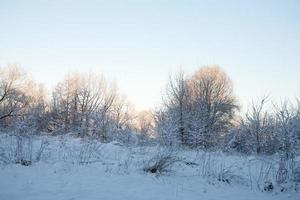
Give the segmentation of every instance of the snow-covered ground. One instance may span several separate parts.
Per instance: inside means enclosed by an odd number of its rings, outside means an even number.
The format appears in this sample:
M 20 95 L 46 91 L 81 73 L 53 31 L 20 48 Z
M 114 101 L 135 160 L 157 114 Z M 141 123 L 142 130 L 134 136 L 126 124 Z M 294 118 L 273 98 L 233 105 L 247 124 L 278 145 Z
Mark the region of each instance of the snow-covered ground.
M 50 200 L 113 199 L 117 200 L 124 199 L 150 199 L 162 200 L 189 199 L 277 199 L 300 199 L 300 193 L 292 190 L 281 192 L 279 186 L 275 186 L 274 190 L 267 192 L 263 190 L 266 179 L 271 181 L 274 176 L 272 171 L 273 167 L 272 158 L 259 159 L 252 157 L 231 156 L 220 153 L 209 153 L 186 150 L 174 151 L 167 154 L 177 158 L 175 163 L 164 172 L 158 175 L 145 172 L 144 168 L 151 165 L 159 158 L 166 154 L 167 150 L 156 147 L 125 147 L 115 142 L 104 144 L 94 141 L 84 140 L 67 136 L 39 137 L 25 141 L 22 150 L 24 158 L 32 156 L 33 163 L 29 166 L 11 163 L 1 164 L 0 173 L 0 200 L 12 200 L 16 199 L 29 200 Z M 4 156 L 11 155 L 15 152 L 16 138 L 11 136 L 2 134 L 0 138 L 0 155 Z M 40 148 L 41 141 L 44 141 L 43 152 L 39 161 L 35 161 Z M 6 150 L 10 146 L 10 150 Z

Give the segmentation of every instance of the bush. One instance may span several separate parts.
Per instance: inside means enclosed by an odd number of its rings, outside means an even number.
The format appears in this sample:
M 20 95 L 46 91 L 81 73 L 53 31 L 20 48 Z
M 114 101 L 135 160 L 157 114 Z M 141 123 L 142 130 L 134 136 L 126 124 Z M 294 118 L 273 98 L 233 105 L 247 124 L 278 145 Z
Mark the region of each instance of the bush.
M 169 152 L 165 152 L 161 153 L 161 152 L 157 154 L 152 158 L 151 158 L 143 169 L 145 172 L 150 173 L 157 174 L 161 174 L 170 171 L 170 169 L 174 163 L 181 161 L 181 159 L 171 154 L 173 153 Z
M 40 140 L 38 144 L 37 142 L 34 144 L 32 135 L 23 135 L 19 134 L 7 135 L 8 134 L 2 136 L 0 140 L 0 164 L 20 164 L 26 166 L 28 166 L 35 162 L 41 161 L 40 160 L 44 153 L 45 148 L 47 147 L 48 143 L 45 139 L 41 140 Z

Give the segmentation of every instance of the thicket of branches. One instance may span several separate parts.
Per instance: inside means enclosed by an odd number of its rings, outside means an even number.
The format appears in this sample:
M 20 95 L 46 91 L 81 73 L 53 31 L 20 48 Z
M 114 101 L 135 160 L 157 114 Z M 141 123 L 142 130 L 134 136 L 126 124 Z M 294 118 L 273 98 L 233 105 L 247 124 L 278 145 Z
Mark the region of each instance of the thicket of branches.
M 64 80 L 57 84 L 49 97 L 44 88 L 28 78 L 25 72 L 17 66 L 9 66 L 4 68 L 0 68 L 0 125 L 2 130 L 13 131 L 17 133 L 36 134 L 44 133 L 55 134 L 72 133 L 82 137 L 87 136 L 97 137 L 103 141 L 110 141 L 115 139 L 119 139 L 125 142 L 130 140 L 131 135 L 133 117 L 130 113 L 130 107 L 126 99 L 118 93 L 117 87 L 112 83 L 107 82 L 103 76 L 91 74 L 70 74 Z
M 231 81 L 227 75 L 217 67 L 204 67 L 187 78 L 182 71 L 176 77 L 171 77 L 167 88 L 166 97 L 164 103 L 164 108 L 158 112 L 156 116 L 157 132 L 163 143 L 171 145 L 183 145 L 193 147 L 211 148 L 218 144 L 220 137 L 227 132 L 231 128 L 234 115 L 238 107 L 236 99 L 233 94 L 233 89 Z
M 133 109 L 117 89 L 116 84 L 107 81 L 102 75 L 73 73 L 57 84 L 51 94 L 45 91 L 44 87 L 34 82 L 20 67 L 14 65 L 0 68 L 0 127 L 2 131 L 8 131 L 23 134 L 60 134 L 71 133 L 81 137 L 94 137 L 104 141 L 118 140 L 128 144 L 136 141 L 144 145 L 151 143 L 158 143 L 170 146 L 181 146 L 193 148 L 230 150 L 248 154 L 280 154 L 283 160 L 293 159 L 299 153 L 300 143 L 300 102 L 292 104 L 288 100 L 280 105 L 272 105 L 271 101 L 265 97 L 258 101 L 252 103 L 251 108 L 244 116 L 238 117 L 239 106 L 233 91 L 233 85 L 228 75 L 218 67 L 203 67 L 191 75 L 186 75 L 182 72 L 170 78 L 164 98 L 164 105 L 158 110 L 135 114 Z

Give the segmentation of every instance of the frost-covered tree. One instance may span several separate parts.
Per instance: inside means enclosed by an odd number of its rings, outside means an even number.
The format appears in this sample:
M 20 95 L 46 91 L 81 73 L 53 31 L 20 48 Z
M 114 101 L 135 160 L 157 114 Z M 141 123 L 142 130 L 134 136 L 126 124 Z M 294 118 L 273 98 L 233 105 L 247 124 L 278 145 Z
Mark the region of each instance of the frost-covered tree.
M 149 139 L 154 138 L 154 117 L 152 112 L 148 110 L 144 110 L 146 111 L 139 112 L 135 119 L 134 127 L 135 127 L 137 134 L 139 142 L 139 144 L 146 144 L 151 140 Z
M 178 135 L 179 135 L 178 131 L 178 127 L 177 120 L 174 120 L 174 119 L 176 115 L 172 113 L 172 110 L 160 110 L 155 113 L 155 131 L 157 135 L 157 137 L 159 141 L 162 145 L 171 146 L 176 146 L 182 143 L 178 139 Z
M 278 153 L 286 160 L 293 159 L 298 152 L 299 154 L 300 124 L 300 107 L 293 105 L 287 100 L 280 106 L 276 105 L 273 106 L 273 112 L 267 103 L 268 97 L 263 97 L 260 101 L 252 102 L 251 108 L 240 121 L 240 125 L 235 128 L 234 142 L 232 143 L 232 147 L 241 152 L 249 154 L 253 153 L 260 154 L 271 154 Z
M 24 88 L 23 91 L 26 95 L 28 99 L 28 104 L 25 110 L 23 115 L 19 116 L 18 121 L 19 124 L 23 124 L 26 128 L 22 128 L 25 130 L 27 129 L 27 132 L 31 132 L 36 134 L 42 132 L 49 132 L 48 127 L 50 118 L 49 114 L 49 110 L 46 92 L 45 88 L 43 86 L 36 83 L 32 81 L 29 81 Z
M 164 105 L 166 110 L 165 112 L 169 115 L 165 120 L 172 120 L 173 128 L 168 131 L 174 131 L 174 135 L 177 141 L 178 142 L 183 145 L 186 145 L 187 143 L 189 131 L 187 130 L 188 128 L 188 122 L 187 118 L 188 114 L 189 90 L 187 83 L 187 80 L 183 72 L 181 70 L 176 77 L 170 77 L 166 92 L 166 96 L 164 101 Z
M 193 117 L 195 125 L 194 126 L 193 134 L 198 139 L 197 143 L 199 143 L 205 147 L 208 148 L 218 143 L 218 140 L 221 134 L 227 132 L 232 125 L 232 120 L 234 116 L 235 112 L 238 108 L 236 99 L 233 93 L 233 86 L 232 82 L 225 72 L 224 72 L 218 67 L 203 67 L 194 74 L 189 81 L 189 85 L 191 93 L 191 105 L 193 112 L 195 116 Z
M 122 130 L 128 129 L 128 125 L 130 121 L 125 99 L 118 94 L 115 84 L 111 83 L 108 83 L 102 75 L 97 75 L 89 73 L 90 74 L 74 74 L 68 75 L 66 79 L 58 84 L 57 85 L 53 92 L 51 106 L 52 119 L 51 122 L 52 129 L 58 131 L 75 131 L 82 136 L 90 135 L 99 137 L 104 141 L 110 140 L 113 133 L 119 134 Z
M 294 158 L 296 155 L 300 153 L 299 151 L 300 143 L 300 107 L 299 100 L 297 105 L 295 105 L 291 104 L 287 99 L 281 106 L 275 106 L 275 112 L 277 125 L 276 130 L 276 136 L 279 140 L 278 149 L 282 156 L 287 160 Z
M 242 138 L 249 138 L 244 143 L 250 143 L 251 146 L 256 153 L 256 154 L 267 153 L 273 153 L 274 149 L 270 152 L 267 151 L 274 147 L 272 143 L 275 138 L 275 120 L 273 116 L 265 109 L 268 98 L 264 96 L 260 101 L 256 102 L 253 101 L 250 110 L 246 114 L 244 118 L 241 122 L 241 128 L 240 133 Z
M 2 127 L 14 129 L 18 131 L 25 132 L 32 132 L 36 133 L 40 131 L 44 131 L 47 129 L 48 123 L 46 115 L 47 115 L 47 105 L 45 92 L 44 88 L 40 85 L 36 84 L 33 80 L 29 79 L 28 75 L 17 65 L 11 65 L 0 69 L 0 122 Z
M 22 90 L 26 83 L 26 79 L 25 74 L 18 66 L 14 65 L 9 65 L 11 66 L 0 68 L 0 123 L 9 125 L 8 124 L 19 116 L 28 104 L 28 99 L 26 95 Z
M 228 76 L 218 67 L 203 67 L 192 75 L 191 77 L 185 77 L 182 72 L 178 74 L 178 76 L 172 79 L 168 87 L 164 107 L 159 113 L 157 117 L 157 131 L 159 135 L 166 137 L 175 138 L 177 143 L 190 146 L 200 146 L 205 148 L 209 148 L 217 144 L 219 137 L 228 130 L 231 124 L 235 111 L 238 107 L 236 103 L 236 99 L 233 93 L 233 88 L 232 83 Z

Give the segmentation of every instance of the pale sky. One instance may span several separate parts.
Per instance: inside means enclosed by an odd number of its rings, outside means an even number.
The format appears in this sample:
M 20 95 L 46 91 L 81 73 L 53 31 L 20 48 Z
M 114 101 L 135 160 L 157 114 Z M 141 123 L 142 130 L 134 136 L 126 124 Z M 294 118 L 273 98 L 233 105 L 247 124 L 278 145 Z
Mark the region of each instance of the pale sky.
M 221 66 L 232 79 L 235 85 L 235 93 L 240 100 L 240 104 L 244 106 L 253 99 L 268 93 L 272 99 L 278 100 L 285 97 L 293 98 L 300 93 L 300 1 L 295 0 L 269 1 L 265 0 L 207 1 L 194 0 L 168 1 L 88 1 L 61 0 L 53 1 L 30 1 L 0 0 L 0 65 L 5 66 L 9 64 L 18 63 L 26 70 L 31 73 L 35 80 L 39 81 L 51 88 L 69 72 L 76 71 L 100 71 L 110 80 L 116 80 L 120 89 L 139 110 L 153 108 L 160 103 L 162 92 L 168 79 L 169 74 L 177 72 L 180 67 L 189 74 L 203 65 L 217 64 Z

